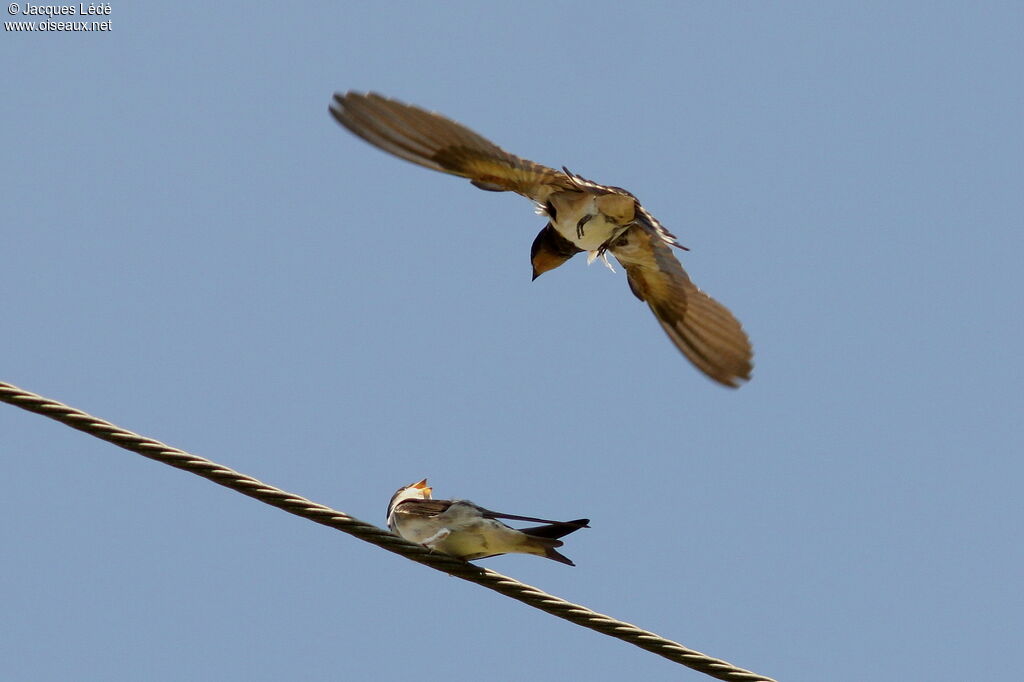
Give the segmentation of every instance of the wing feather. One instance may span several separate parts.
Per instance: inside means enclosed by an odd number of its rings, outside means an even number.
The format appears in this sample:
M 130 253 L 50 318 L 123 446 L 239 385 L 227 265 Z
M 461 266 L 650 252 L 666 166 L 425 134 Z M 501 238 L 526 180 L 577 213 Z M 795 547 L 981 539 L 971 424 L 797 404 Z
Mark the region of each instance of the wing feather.
M 507 514 L 493 511 L 482 508 L 479 508 L 484 518 L 513 520 L 547 524 L 563 524 L 567 523 L 576 525 L 576 522 L 563 522 L 533 517 Z M 584 524 L 578 527 L 583 527 Z
M 447 500 L 419 499 L 410 499 L 402 501 L 392 510 L 396 513 L 410 514 L 415 516 L 432 517 L 445 512 L 451 505 L 453 501 Z
M 658 224 L 643 219 L 650 215 L 643 211 L 638 222 L 619 238 L 609 249 L 626 270 L 631 289 L 639 299 L 646 302 L 669 337 L 686 357 L 712 380 L 730 387 L 738 387 L 742 381 L 749 380 L 752 369 L 752 347 L 738 320 L 723 306 L 695 286 L 671 250 L 671 246 L 677 246 L 674 236 Z
M 589 528 L 589 519 L 578 519 L 580 520 L 560 523 L 552 523 L 528 528 L 518 529 L 522 533 L 529 535 L 535 538 L 546 538 L 557 539 L 583 528 Z M 562 544 L 559 540 L 559 544 L 554 546 L 559 546 Z
M 371 144 L 400 158 L 425 167 L 469 179 L 479 188 L 497 191 L 513 191 L 543 204 L 556 189 L 570 189 L 574 186 L 564 173 L 511 154 L 464 126 L 439 114 L 372 93 L 351 92 L 335 95 L 329 112 L 344 127 Z

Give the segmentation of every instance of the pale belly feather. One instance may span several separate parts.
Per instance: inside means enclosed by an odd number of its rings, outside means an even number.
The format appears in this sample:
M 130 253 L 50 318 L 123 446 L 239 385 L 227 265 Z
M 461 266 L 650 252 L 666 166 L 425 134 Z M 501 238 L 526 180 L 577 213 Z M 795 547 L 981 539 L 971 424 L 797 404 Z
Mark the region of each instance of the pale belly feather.
M 561 235 L 584 251 L 595 251 L 626 228 L 610 220 L 598 209 L 595 195 L 584 195 L 583 201 L 561 202 L 557 207 L 557 220 L 552 220 L 552 225 Z M 582 226 L 583 237 L 579 236 L 579 221 L 587 216 L 591 216 Z

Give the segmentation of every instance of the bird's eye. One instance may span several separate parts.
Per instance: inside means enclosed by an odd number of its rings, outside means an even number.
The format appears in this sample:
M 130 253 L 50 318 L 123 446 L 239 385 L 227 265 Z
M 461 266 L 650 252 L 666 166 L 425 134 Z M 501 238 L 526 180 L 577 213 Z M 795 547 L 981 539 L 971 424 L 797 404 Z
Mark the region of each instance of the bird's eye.
M 549 216 L 552 220 L 557 221 L 556 210 L 552 202 L 548 200 L 545 205 L 545 210 Z

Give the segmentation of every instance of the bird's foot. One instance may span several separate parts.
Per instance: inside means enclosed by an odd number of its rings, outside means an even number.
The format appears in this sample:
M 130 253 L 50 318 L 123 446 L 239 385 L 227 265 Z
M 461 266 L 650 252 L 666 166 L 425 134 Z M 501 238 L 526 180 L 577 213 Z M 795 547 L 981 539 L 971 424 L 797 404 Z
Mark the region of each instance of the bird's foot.
M 584 225 L 594 216 L 587 214 L 580 218 L 576 226 L 577 239 L 582 239 L 584 236 Z
M 442 528 L 433 535 L 420 543 L 432 550 L 436 549 L 436 545 L 448 537 L 451 533 L 450 529 L 446 528 Z

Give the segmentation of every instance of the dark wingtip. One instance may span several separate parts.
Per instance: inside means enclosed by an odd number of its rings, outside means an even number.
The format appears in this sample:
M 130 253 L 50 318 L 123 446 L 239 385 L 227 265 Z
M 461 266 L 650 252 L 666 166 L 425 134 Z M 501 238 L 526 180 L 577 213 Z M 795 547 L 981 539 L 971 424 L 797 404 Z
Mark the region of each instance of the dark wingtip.
M 589 519 L 580 519 L 576 521 L 547 523 L 543 525 L 528 528 L 518 529 L 523 533 L 536 538 L 546 538 L 550 540 L 556 540 L 584 528 L 589 528 Z M 563 543 L 559 542 L 553 546 L 559 546 Z
M 340 124 L 345 127 L 348 127 L 344 119 L 344 112 L 346 105 L 346 99 L 351 93 L 343 93 L 335 92 L 328 109 L 331 116 Z

